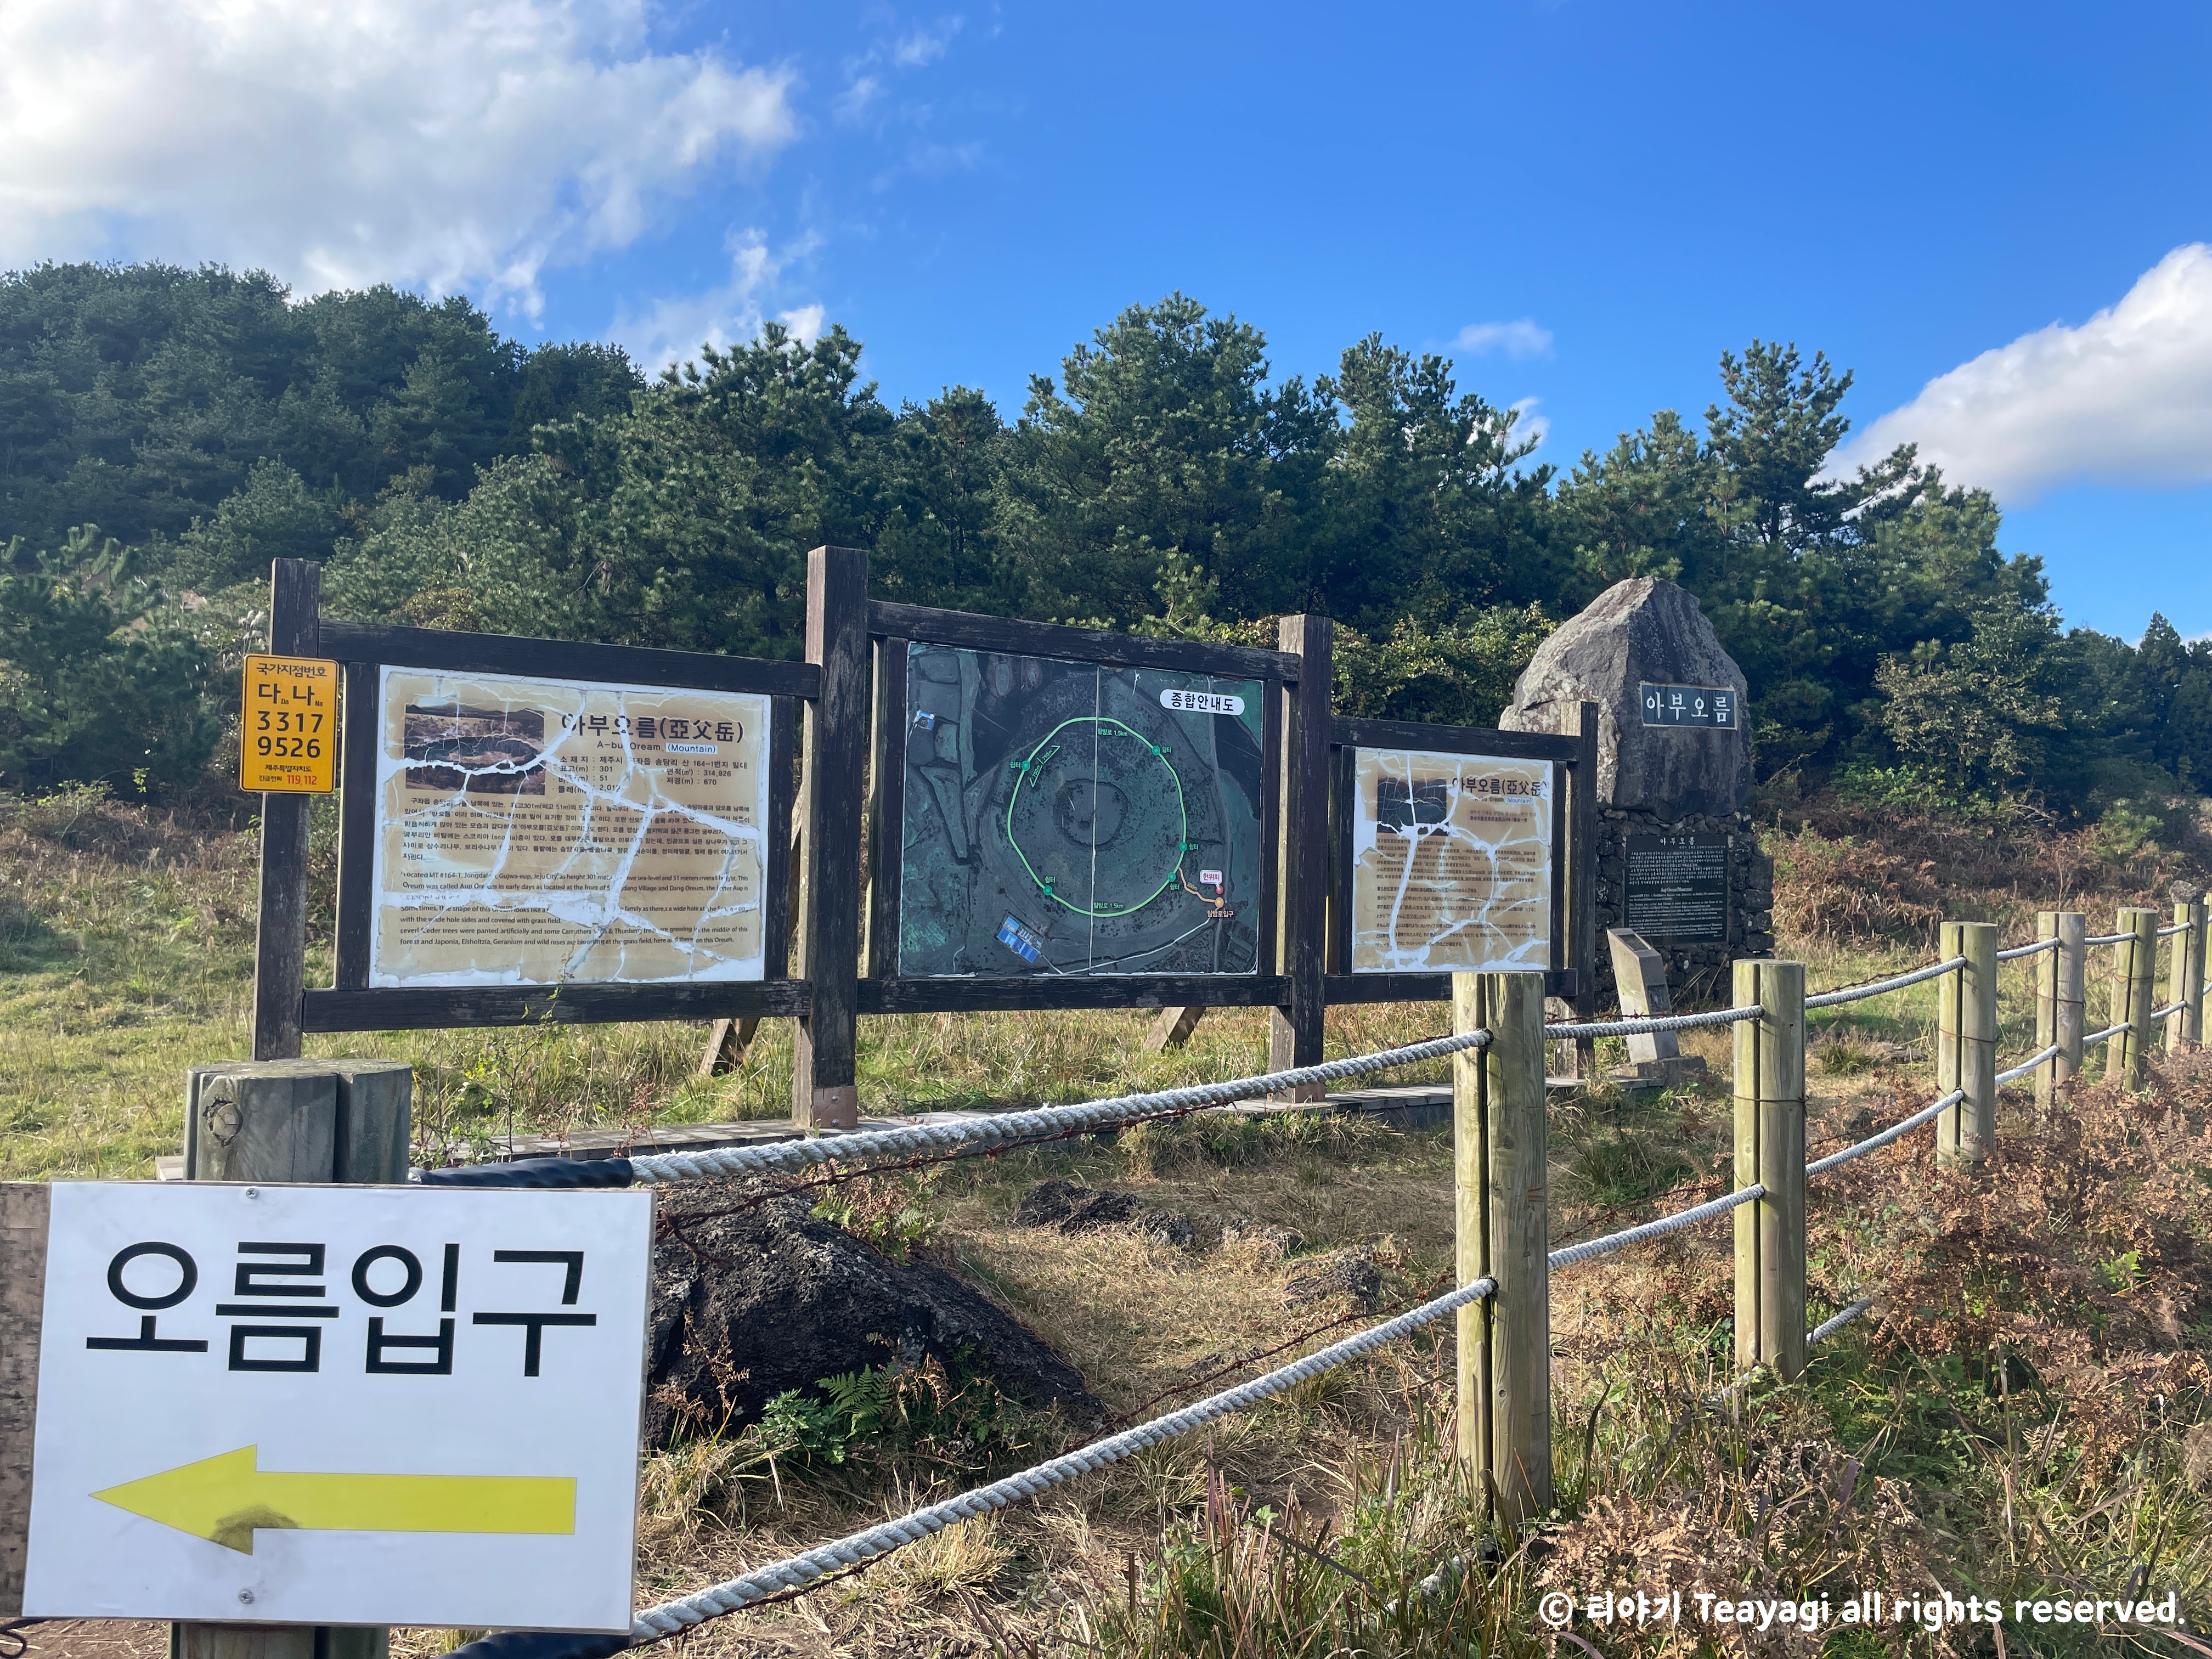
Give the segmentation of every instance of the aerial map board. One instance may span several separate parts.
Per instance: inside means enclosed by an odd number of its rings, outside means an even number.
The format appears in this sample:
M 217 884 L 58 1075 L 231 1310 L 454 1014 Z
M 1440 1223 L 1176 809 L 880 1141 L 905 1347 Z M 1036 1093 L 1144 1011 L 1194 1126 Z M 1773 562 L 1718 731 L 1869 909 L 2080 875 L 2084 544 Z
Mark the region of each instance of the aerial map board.
M 985 652 L 916 642 L 908 646 L 897 972 L 909 977 L 1256 972 L 1262 853 L 1261 682 Z
M 1556 784 L 1552 762 L 1440 752 L 1361 748 L 1356 751 L 1352 809 L 1352 969 L 1356 973 L 1550 968 L 1553 893 L 1552 847 Z
M 758 980 L 763 977 L 769 698 L 758 695 L 387 667 L 380 672 L 369 985 L 405 987 Z

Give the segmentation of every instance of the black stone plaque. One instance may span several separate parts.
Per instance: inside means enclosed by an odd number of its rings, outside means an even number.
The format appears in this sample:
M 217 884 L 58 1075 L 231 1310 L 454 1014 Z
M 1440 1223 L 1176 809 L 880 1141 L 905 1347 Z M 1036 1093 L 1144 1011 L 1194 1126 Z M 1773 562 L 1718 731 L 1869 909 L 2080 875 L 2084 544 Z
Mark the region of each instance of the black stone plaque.
M 1633 836 L 1628 838 L 1624 899 L 1624 927 L 1648 939 L 1681 942 L 1726 943 L 1729 936 L 1729 837 L 1722 833 Z
M 1738 695 L 1733 688 L 1662 684 L 1640 682 L 1640 697 L 1646 726 L 1687 726 L 1725 730 L 1737 730 L 1740 713 Z

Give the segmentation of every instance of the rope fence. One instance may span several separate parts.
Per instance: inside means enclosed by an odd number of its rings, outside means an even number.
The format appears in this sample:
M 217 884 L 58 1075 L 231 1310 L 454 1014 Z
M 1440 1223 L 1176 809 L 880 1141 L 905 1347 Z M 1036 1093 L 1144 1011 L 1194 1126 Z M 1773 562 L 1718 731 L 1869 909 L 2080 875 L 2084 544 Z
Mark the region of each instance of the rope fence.
M 1805 1174 L 1808 1178 L 1835 1169 L 1897 1140 L 1912 1130 L 1933 1121 L 1942 1112 L 1960 1103 L 1966 1097 L 1964 1090 L 1954 1090 L 1903 1121 L 1840 1151 L 1807 1165 Z
M 1965 957 L 1956 957 L 1903 975 L 1806 997 L 1803 1006 L 1808 1010 L 1837 1006 L 1863 1000 L 1934 979 L 1967 966 Z
M 2000 1087 L 2024 1078 L 2060 1054 L 2062 1045 L 2051 1043 L 2029 1059 L 2009 1069 L 1997 1073 L 1994 1079 L 1995 1085 Z
M 1487 1136 L 1491 1169 L 1460 1174 L 1489 1193 L 1516 1191 L 1497 1160 L 1523 1160 L 1507 1173 L 1540 1181 L 1545 1149 L 1540 1039 L 1641 1036 L 1759 1021 L 1756 1044 L 1738 1036 L 1737 1101 L 1741 1187 L 1685 1210 L 1544 1253 L 1522 1266 L 1539 1280 L 1755 1205 L 1777 1200 L 1785 1232 L 1779 1249 L 1755 1250 L 1747 1281 L 1740 1223 L 1736 1328 L 1741 1382 L 1763 1372 L 1794 1380 L 1809 1350 L 1869 1311 L 1874 1298 L 1862 1296 L 1809 1331 L 1804 1326 L 1803 1183 L 1936 1123 L 1939 1156 L 1969 1160 L 1987 1154 L 1988 1115 L 1996 1090 L 2040 1073 L 2039 1090 L 2088 1048 L 2130 1037 L 2127 1056 L 2113 1049 L 2106 1075 L 2142 1064 L 2136 1035 L 2166 1020 L 2169 1042 L 2200 1036 L 2204 957 L 2203 904 L 2159 937 L 2191 938 L 2175 947 L 2174 1001 L 2149 1010 L 2148 963 L 2133 963 L 2113 995 L 2131 999 L 2136 1015 L 2085 1037 L 2047 1039 L 2027 1060 L 1970 1082 L 1966 1058 L 1996 1041 L 1994 963 L 2060 951 L 2057 974 L 2038 978 L 2039 1037 L 2081 998 L 2063 989 L 2070 964 L 2079 988 L 2079 954 L 2061 934 L 2000 951 L 1986 924 L 1945 924 L 1945 939 L 1961 945 L 1941 962 L 1876 981 L 1807 996 L 1797 965 L 1759 963 L 1758 1000 L 1703 1013 L 1543 1024 L 1526 975 L 1486 975 L 1507 1015 L 1476 1030 L 1291 1070 L 1059 1107 L 773 1144 L 592 1161 L 541 1159 L 421 1173 L 431 1185 L 628 1185 L 781 1173 L 891 1157 L 991 1151 L 1200 1110 L 1479 1049 L 1494 1054 L 1486 1070 L 1489 1115 L 1522 1110 L 1536 1133 Z M 1549 1304 L 1498 1269 L 1256 1377 L 986 1485 L 641 1612 L 626 1637 L 509 1632 L 486 1636 L 456 1650 L 465 1659 L 597 1659 L 837 1578 L 953 1525 L 1002 1510 L 1267 1400 L 1483 1300 L 1492 1304 L 1490 1365 L 1506 1375 L 1513 1342 L 1537 1344 L 1536 1375 L 1548 1377 L 1548 1338 L 1520 1328 L 1527 1310 Z M 1982 1024 L 1939 1030 L 1939 1063 L 1962 1083 L 1897 1122 L 1817 1161 L 1802 1160 L 1804 1012 L 1866 1000 L 1952 974 L 1960 975 L 1959 1006 L 1979 1002 Z M 1793 1097 L 1801 1126 L 1783 1163 L 1759 1139 L 1768 1068 L 1763 1059 L 1747 1084 L 1744 1055 L 1795 1042 Z M 1523 1476 L 1540 1461 L 1547 1503 L 1550 1460 L 1516 1444 L 1502 1453 Z M 2073 935 L 2085 946 L 2142 939 L 2142 925 L 2110 936 Z M 1770 1339 L 1759 1322 L 1771 1303 L 1788 1322 Z M 1549 1435 L 1548 1381 L 1542 1382 L 1539 1431 Z M 1751 1234 L 1764 1239 L 1776 1222 L 1764 1208 Z M 1534 1120 L 1528 1120 L 1527 1086 L 1512 1077 L 1534 1075 Z M 1502 1409 L 1492 1388 L 1478 1402 L 1486 1414 Z M 566 1179 L 548 1165 L 586 1172 Z

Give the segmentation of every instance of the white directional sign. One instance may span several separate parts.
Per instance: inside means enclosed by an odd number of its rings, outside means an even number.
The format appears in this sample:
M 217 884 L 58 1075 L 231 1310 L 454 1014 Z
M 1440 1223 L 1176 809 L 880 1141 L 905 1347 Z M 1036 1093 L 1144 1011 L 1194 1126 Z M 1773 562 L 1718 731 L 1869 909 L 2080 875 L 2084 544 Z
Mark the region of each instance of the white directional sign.
M 651 1194 L 137 1183 L 55 1183 L 52 1194 L 23 1612 L 26 1615 L 620 1631 L 630 1626 L 636 1469 L 652 1223 Z

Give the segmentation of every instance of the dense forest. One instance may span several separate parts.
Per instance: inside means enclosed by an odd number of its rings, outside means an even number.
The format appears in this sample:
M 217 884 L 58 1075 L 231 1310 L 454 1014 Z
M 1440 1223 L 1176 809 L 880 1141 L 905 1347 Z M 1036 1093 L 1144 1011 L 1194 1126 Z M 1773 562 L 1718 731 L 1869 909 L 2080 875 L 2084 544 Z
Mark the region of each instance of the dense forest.
M 1260 638 L 1273 615 L 1316 609 L 1340 619 L 1341 701 L 1358 711 L 1489 723 L 1543 634 L 1618 579 L 1665 574 L 1694 592 L 1750 680 L 1762 781 L 1784 795 L 1823 787 L 1903 809 L 1982 817 L 2094 817 L 2124 801 L 2137 814 L 2205 787 L 2212 757 L 2212 652 L 2154 617 L 2139 645 L 2060 624 L 2037 559 L 2000 553 L 1998 507 L 1899 451 L 1851 479 L 1824 479 L 1851 377 L 1795 346 L 1759 342 L 1720 356 L 1718 396 L 1698 427 L 1669 410 L 1563 472 L 1536 461 L 1511 412 L 1456 386 L 1450 362 L 1365 337 L 1327 374 L 1276 376 L 1257 328 L 1180 295 L 1126 311 L 1042 375 L 1012 418 L 969 388 L 892 410 L 861 375 L 861 344 L 839 328 L 805 343 L 778 328 L 647 383 L 620 349 L 592 343 L 524 349 L 462 297 L 434 303 L 385 287 L 296 303 L 268 276 L 160 266 L 46 265 L 0 278 L 0 787 L 33 792 L 70 780 L 105 780 L 119 793 L 217 799 L 229 766 L 236 655 L 253 645 L 271 556 L 323 558 L 326 611 L 356 617 L 783 657 L 802 649 L 805 551 L 825 541 L 869 548 L 879 596 L 1014 615 L 1214 637 Z

